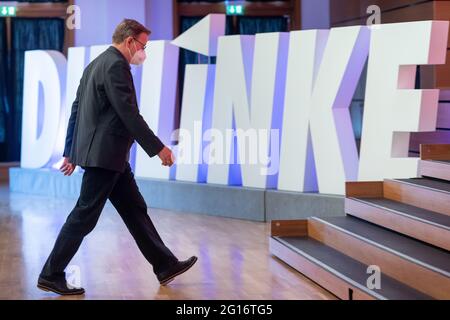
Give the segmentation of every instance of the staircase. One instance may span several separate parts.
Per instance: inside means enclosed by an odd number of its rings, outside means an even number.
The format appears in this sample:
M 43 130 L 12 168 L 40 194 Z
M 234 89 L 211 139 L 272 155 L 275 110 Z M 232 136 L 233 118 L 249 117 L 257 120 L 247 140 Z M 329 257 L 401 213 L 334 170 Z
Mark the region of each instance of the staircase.
M 341 299 L 394 299 L 398 300 L 415 299 L 450 299 L 450 145 L 422 145 L 419 172 L 420 178 L 406 179 L 388 179 L 378 182 L 350 182 L 346 183 L 345 217 L 319 218 L 314 217 L 307 220 L 272 221 L 270 248 L 272 254 L 334 294 Z

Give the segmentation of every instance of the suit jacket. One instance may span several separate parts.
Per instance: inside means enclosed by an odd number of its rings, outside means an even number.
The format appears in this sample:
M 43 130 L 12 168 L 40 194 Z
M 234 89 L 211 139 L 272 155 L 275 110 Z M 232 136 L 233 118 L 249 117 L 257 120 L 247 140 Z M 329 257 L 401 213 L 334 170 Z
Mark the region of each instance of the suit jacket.
M 129 64 L 119 50 L 111 46 L 103 53 L 88 65 L 84 72 L 77 91 L 76 98 L 73 104 L 67 131 L 64 156 L 70 158 L 71 163 L 84 167 L 98 167 L 123 173 L 129 158 L 129 151 L 135 139 L 150 157 L 155 156 L 163 149 L 164 145 L 148 126 L 140 114 L 138 108 L 135 90 Z

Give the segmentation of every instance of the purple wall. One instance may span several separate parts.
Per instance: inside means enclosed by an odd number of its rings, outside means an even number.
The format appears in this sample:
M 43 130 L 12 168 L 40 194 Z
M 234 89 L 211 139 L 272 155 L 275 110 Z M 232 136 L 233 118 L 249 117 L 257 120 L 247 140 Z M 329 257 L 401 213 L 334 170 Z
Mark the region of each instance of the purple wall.
M 143 23 L 152 30 L 151 39 L 158 40 L 173 40 L 173 27 L 172 18 L 173 16 L 172 1 L 168 0 L 130 0 L 126 1 L 122 0 L 75 0 L 75 4 L 81 7 L 81 30 L 76 30 L 75 37 L 75 46 L 87 46 L 111 43 L 111 37 L 115 27 L 122 19 L 126 17 L 135 19 Z M 302 0 L 302 29 L 327 29 L 330 27 L 329 0 Z
M 329 0 L 302 0 L 302 10 L 301 15 L 302 29 L 330 29 L 330 9 Z
M 168 0 L 146 0 L 147 9 L 146 12 L 146 21 L 147 25 L 152 31 L 151 39 L 156 40 L 173 40 L 173 21 L 172 23 L 173 15 L 173 8 L 172 1 Z
M 146 0 L 130 0 L 126 1 L 120 0 L 75 0 L 75 4 L 81 7 L 81 29 L 75 31 L 75 46 L 87 46 L 111 43 L 111 37 L 116 26 L 123 18 L 130 18 L 135 19 L 145 24 L 146 22 Z M 163 0 L 166 3 L 171 1 Z

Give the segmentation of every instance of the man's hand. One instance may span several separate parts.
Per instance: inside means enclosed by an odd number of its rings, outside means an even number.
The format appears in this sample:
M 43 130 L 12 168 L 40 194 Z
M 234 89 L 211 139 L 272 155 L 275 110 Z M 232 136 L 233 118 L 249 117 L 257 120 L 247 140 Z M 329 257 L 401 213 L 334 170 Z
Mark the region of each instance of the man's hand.
M 77 166 L 69 162 L 69 158 L 65 157 L 64 160 L 64 161 L 60 169 L 61 172 L 64 173 L 65 176 L 71 176 L 74 171 L 76 167 Z
M 162 165 L 165 166 L 171 166 L 174 164 L 175 158 L 172 152 L 169 148 L 165 147 L 164 147 L 160 153 L 158 155 L 159 157 L 162 161 Z

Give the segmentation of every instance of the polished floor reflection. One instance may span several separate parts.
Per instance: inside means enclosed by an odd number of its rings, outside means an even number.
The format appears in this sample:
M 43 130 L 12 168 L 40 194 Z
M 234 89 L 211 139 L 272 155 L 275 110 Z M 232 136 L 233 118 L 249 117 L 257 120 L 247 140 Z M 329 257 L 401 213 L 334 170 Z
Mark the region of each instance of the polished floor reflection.
M 187 273 L 179 277 L 167 287 L 160 287 L 150 266 L 141 254 L 114 208 L 108 203 L 96 228 L 85 240 L 70 266 L 74 280 L 79 271 L 82 286 L 86 289 L 86 295 L 64 299 L 266 299 L 335 299 L 330 294 L 270 255 L 268 251 L 269 224 L 152 209 L 149 212 L 164 241 L 181 260 L 195 254 L 200 258 L 197 264 Z M 0 185 L 0 299 L 63 299 L 53 294 L 44 292 L 36 288 L 37 277 L 43 264 L 66 217 L 77 199 L 58 199 L 9 193 L 7 185 Z

